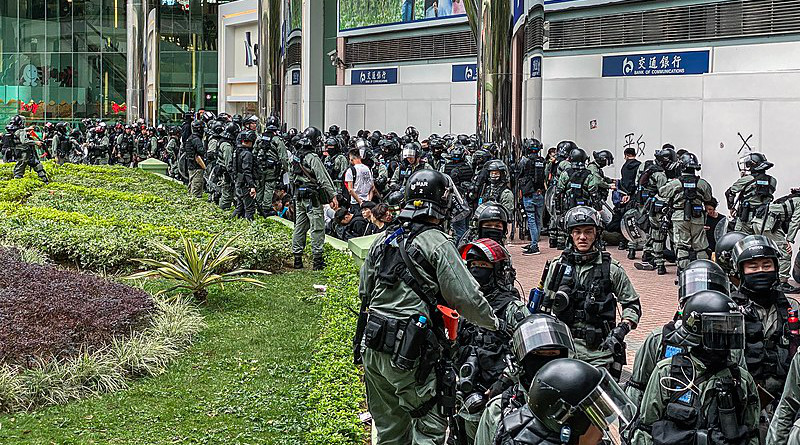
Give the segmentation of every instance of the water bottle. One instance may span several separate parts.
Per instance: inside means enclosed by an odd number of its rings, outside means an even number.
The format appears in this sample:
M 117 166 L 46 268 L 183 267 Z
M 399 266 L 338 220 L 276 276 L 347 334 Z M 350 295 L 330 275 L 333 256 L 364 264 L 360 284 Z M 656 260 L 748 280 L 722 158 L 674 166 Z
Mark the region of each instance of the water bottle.
M 800 320 L 798 320 L 798 311 L 795 309 L 790 309 L 788 312 L 788 322 L 789 332 L 794 336 L 800 335 Z

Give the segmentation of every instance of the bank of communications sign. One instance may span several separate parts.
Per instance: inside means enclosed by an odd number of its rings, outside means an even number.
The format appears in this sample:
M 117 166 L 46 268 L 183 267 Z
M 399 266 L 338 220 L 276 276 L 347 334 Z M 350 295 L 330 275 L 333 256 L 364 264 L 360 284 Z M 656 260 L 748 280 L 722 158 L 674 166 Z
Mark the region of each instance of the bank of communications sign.
M 676 75 L 692 75 L 708 73 L 710 69 L 710 50 L 702 51 L 666 52 L 655 53 L 603 56 L 602 77 L 630 77 Z

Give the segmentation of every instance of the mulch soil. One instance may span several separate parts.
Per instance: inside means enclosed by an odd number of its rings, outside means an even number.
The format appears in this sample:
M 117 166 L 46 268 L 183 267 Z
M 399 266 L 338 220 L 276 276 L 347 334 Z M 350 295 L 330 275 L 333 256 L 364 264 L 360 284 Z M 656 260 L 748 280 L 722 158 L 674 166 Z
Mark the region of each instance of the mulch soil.
M 38 359 L 48 360 L 69 358 L 83 351 L 93 351 L 103 347 L 114 337 L 130 335 L 132 331 L 145 327 L 154 305 L 151 298 L 145 291 L 105 280 L 94 275 L 63 269 L 47 265 L 43 266 L 22 262 L 14 250 L 0 249 L 0 363 L 30 366 Z

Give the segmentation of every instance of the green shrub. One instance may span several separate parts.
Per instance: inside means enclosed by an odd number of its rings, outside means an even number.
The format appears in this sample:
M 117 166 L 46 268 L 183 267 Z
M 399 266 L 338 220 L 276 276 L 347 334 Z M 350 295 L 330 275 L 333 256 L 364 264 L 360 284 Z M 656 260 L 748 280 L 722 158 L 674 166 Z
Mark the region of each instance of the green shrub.
M 346 254 L 328 247 L 325 272 L 328 284 L 326 293 L 319 299 L 320 315 L 323 322 L 320 335 L 314 346 L 314 357 L 309 380 L 314 383 L 309 395 L 310 429 L 307 435 L 307 444 L 360 444 L 365 442 L 366 432 L 357 414 L 363 409 L 365 397 L 363 384 L 360 379 L 361 373 L 352 361 L 352 339 L 357 320 L 352 311 L 357 311 L 360 306 L 357 295 L 358 287 L 358 271 L 352 258 Z

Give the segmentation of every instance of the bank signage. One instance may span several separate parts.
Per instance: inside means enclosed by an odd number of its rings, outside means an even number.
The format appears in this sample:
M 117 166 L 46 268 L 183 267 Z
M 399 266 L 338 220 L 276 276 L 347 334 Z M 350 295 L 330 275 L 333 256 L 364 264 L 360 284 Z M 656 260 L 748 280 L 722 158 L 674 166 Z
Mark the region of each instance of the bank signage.
M 381 68 L 379 69 L 351 70 L 351 84 L 354 85 L 391 84 L 397 84 L 397 68 Z
M 477 64 L 461 64 L 457 65 L 452 65 L 452 82 L 467 82 L 476 81 L 478 77 L 477 68 Z
M 542 76 L 542 56 L 536 56 L 531 58 L 530 65 L 530 78 L 538 78 Z
M 710 69 L 710 50 L 702 51 L 666 52 L 653 53 L 609 56 L 603 56 L 602 77 L 631 77 L 677 75 L 692 75 L 708 73 Z

